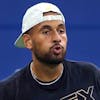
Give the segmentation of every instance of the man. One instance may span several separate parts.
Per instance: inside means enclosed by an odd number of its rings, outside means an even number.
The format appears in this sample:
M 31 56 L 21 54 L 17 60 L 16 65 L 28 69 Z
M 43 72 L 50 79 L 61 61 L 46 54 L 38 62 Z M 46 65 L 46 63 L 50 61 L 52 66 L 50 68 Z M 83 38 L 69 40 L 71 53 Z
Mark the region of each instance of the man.
M 8 79 L 0 83 L 0 100 L 100 100 L 100 74 L 99 70 L 95 67 L 95 65 L 83 62 L 77 62 L 65 60 L 64 57 L 66 53 L 67 41 L 68 41 L 66 32 L 65 23 L 65 19 L 62 13 L 59 8 L 54 5 L 50 3 L 40 3 L 33 6 L 27 10 L 23 18 L 22 28 L 22 32 L 20 36 L 18 38 L 15 43 L 16 46 L 21 48 L 25 47 L 32 51 L 32 61 L 27 66 L 16 73 Z

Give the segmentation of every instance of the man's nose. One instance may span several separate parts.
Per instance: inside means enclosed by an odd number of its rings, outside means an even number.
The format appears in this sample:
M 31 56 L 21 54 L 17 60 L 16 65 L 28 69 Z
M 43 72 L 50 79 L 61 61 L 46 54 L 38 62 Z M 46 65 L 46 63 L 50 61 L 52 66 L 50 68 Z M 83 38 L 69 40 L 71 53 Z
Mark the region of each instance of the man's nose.
M 56 43 L 61 42 L 61 38 L 60 34 L 56 31 L 54 31 L 53 34 L 52 38 L 54 43 Z

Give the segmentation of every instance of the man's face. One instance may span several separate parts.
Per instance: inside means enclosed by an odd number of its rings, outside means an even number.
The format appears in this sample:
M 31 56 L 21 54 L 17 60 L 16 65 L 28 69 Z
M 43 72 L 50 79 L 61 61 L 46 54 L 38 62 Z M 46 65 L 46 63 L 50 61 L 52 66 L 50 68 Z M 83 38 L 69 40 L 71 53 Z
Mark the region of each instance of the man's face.
M 32 51 L 35 59 L 34 60 L 36 59 L 41 62 L 48 64 L 58 64 L 62 62 L 66 53 L 66 50 L 67 38 L 65 26 L 63 22 L 64 21 L 60 21 L 56 20 L 57 21 L 46 21 L 41 23 L 37 25 L 33 28 L 31 30 L 31 35 L 32 47 Z

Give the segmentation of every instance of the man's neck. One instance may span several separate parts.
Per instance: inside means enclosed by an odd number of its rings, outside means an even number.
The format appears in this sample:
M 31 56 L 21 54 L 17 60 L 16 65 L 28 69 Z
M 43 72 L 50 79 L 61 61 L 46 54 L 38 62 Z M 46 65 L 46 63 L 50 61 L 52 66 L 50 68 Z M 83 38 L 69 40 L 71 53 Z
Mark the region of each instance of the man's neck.
M 61 75 L 63 71 L 63 64 L 62 63 L 55 65 L 49 65 L 34 61 L 35 62 L 32 62 L 31 66 L 32 68 L 32 72 L 36 77 L 38 80 L 45 82 L 49 82 L 54 80 L 61 76 Z

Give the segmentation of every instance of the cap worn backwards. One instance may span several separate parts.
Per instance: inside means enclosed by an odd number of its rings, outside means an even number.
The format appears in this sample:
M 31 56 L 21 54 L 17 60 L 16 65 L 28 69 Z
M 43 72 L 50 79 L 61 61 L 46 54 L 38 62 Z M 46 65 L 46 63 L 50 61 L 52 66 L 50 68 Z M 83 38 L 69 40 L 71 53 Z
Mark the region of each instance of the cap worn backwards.
M 55 5 L 50 3 L 48 3 L 42 2 L 44 3 L 39 3 L 35 5 L 34 5 L 27 10 L 23 18 L 22 25 L 22 32 L 15 42 L 15 44 L 14 42 L 15 46 L 22 48 L 24 48 L 25 47 L 22 37 L 23 34 L 30 29 L 36 25 L 44 21 L 51 20 L 63 20 L 61 21 L 65 22 L 65 19 L 62 13 L 59 8 Z M 51 15 L 43 16 L 43 13 L 48 12 L 50 11 L 55 12 L 56 12 L 60 14 L 61 15 Z

